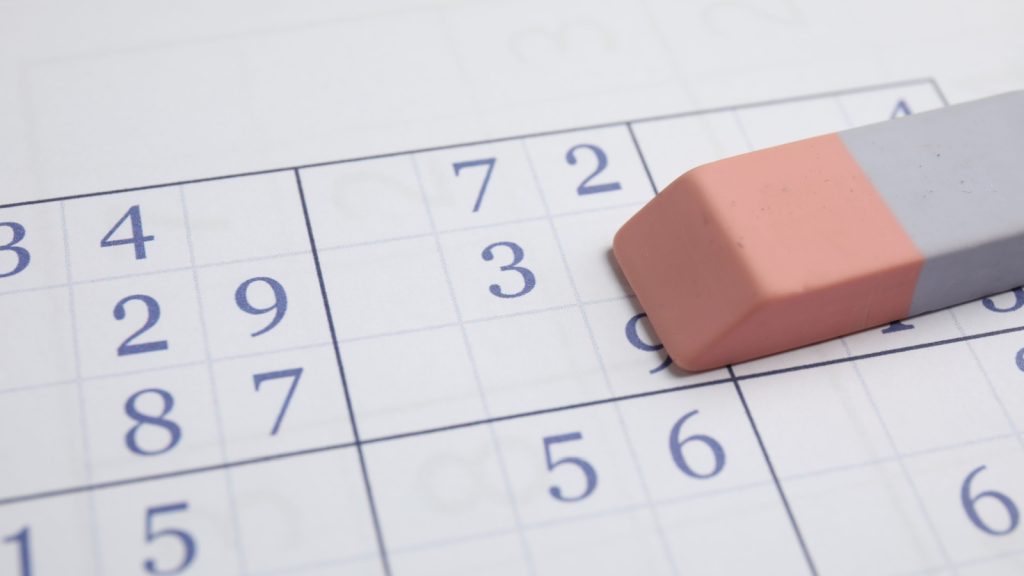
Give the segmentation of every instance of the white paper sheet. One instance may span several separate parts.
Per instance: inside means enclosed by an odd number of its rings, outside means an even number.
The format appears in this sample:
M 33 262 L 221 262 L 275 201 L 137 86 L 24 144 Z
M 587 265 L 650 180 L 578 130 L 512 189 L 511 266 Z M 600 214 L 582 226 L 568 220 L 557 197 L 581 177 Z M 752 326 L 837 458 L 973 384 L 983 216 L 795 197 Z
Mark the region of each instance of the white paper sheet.
M 333 3 L 0 3 L 0 574 L 801 574 L 1017 574 L 1024 568 L 1023 504 L 1024 293 L 1019 290 L 804 349 L 703 374 L 683 374 L 668 363 L 607 251 L 616 227 L 682 170 L 723 156 L 1024 86 L 1020 3 L 834 3 L 806 2 L 411 2 L 359 6 Z

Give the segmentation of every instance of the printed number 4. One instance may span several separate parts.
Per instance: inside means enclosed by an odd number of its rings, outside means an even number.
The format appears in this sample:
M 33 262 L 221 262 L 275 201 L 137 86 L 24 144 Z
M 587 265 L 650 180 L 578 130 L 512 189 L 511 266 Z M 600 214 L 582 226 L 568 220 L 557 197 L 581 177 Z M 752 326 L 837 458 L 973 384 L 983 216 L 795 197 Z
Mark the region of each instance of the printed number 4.
M 107 233 L 100 242 L 100 247 L 110 247 L 129 244 L 134 246 L 135 259 L 139 260 L 146 259 L 147 255 L 146 250 L 146 243 L 155 239 L 153 235 L 145 235 L 143 231 L 141 210 L 139 205 L 133 205 L 128 210 Z M 112 239 L 112 237 L 117 231 L 126 221 L 129 221 L 131 230 L 131 236 L 127 238 Z

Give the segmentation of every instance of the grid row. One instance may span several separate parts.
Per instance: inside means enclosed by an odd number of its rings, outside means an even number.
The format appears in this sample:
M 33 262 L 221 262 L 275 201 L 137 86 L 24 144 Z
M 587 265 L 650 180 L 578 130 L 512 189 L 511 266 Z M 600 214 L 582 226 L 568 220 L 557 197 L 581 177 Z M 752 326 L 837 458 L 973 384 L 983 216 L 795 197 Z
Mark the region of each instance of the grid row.
M 488 558 L 486 565 L 445 564 L 453 572 L 561 572 L 593 562 L 595 570 L 643 558 L 648 573 L 738 573 L 769 569 L 781 573 L 804 573 L 807 567 L 734 385 L 726 383 L 664 395 L 498 422 L 492 427 L 471 427 L 363 445 L 388 556 L 396 574 L 421 573 L 430 558 Z M 888 366 L 875 359 L 806 372 L 795 382 L 776 375 L 740 384 L 817 569 L 828 574 L 900 573 L 941 568 L 998 557 L 1020 564 L 1024 535 L 1016 527 L 1024 465 L 1021 436 L 996 414 L 988 418 L 1003 424 L 933 438 L 950 420 L 940 409 L 923 414 L 919 426 L 885 408 L 884 383 L 863 384 Z M 127 572 L 150 559 L 163 568 L 186 561 L 179 541 L 139 538 L 151 521 L 151 531 L 177 529 L 195 541 L 196 573 L 330 573 L 338 569 L 377 574 L 381 568 L 353 447 L 338 450 L 6 506 L 0 534 L 70 540 L 66 555 L 38 558 L 41 566 L 63 561 L 80 563 L 74 573 L 86 573 L 96 555 L 103 572 Z M 912 360 L 958 367 L 964 359 L 936 354 Z M 716 552 L 727 542 L 745 553 L 724 557 Z M 88 532 L 94 522 L 99 543 L 75 537 Z M 907 440 L 928 434 L 928 442 L 914 446 Z M 965 383 L 960 393 L 983 394 Z M 856 536 L 858 548 L 846 545 Z

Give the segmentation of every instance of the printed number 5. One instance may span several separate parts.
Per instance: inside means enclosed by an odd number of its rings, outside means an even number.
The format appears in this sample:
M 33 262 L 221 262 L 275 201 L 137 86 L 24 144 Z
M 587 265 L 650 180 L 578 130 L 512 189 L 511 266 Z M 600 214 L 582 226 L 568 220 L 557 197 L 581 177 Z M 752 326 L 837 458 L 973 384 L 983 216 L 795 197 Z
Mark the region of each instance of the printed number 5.
M 597 484 L 597 473 L 591 464 L 579 457 L 568 456 L 556 460 L 552 459 L 551 449 L 554 444 L 573 441 L 582 440 L 582 434 L 577 432 L 562 435 L 550 436 L 543 439 L 548 470 L 554 470 L 558 465 L 569 464 L 577 467 L 585 474 L 586 486 L 581 495 L 573 496 L 565 496 L 560 486 L 551 486 L 548 491 L 554 499 L 566 502 L 572 502 L 584 499 L 593 492 Z
M 513 242 L 496 242 L 486 247 L 481 254 L 482 258 L 486 261 L 491 261 L 495 258 L 494 249 L 500 247 L 508 248 L 512 254 L 512 262 L 500 267 L 500 271 L 513 271 L 517 272 L 521 275 L 523 282 L 523 288 L 517 292 L 511 293 L 507 293 L 503 292 L 499 284 L 490 284 L 489 291 L 494 295 L 501 298 L 516 298 L 524 295 L 532 291 L 536 284 L 536 278 L 532 271 L 524 267 L 517 266 L 522 262 L 524 255 L 524 251 L 519 245 Z
M 150 558 L 145 560 L 144 567 L 147 573 L 155 575 L 170 575 L 179 574 L 183 571 L 193 562 L 196 552 L 195 541 L 189 533 L 179 528 L 166 528 L 158 530 L 154 530 L 154 520 L 160 515 L 182 512 L 188 510 L 188 504 L 184 502 L 176 503 L 148 508 L 146 512 L 146 542 L 152 542 L 160 538 L 173 538 L 179 541 L 183 549 L 182 558 L 175 567 L 168 569 L 162 569 L 158 568 L 154 559 Z

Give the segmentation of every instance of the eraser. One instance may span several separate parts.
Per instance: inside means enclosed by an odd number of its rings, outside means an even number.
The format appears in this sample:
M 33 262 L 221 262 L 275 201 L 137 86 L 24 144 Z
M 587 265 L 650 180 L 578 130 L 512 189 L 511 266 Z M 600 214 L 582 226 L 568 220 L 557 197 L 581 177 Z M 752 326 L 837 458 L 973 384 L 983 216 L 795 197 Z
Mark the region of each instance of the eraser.
M 1024 92 L 1016 92 L 769 148 L 702 165 L 681 175 L 622 226 L 614 240 L 614 255 L 668 354 L 683 370 L 698 371 L 781 352 L 1024 285 Z

